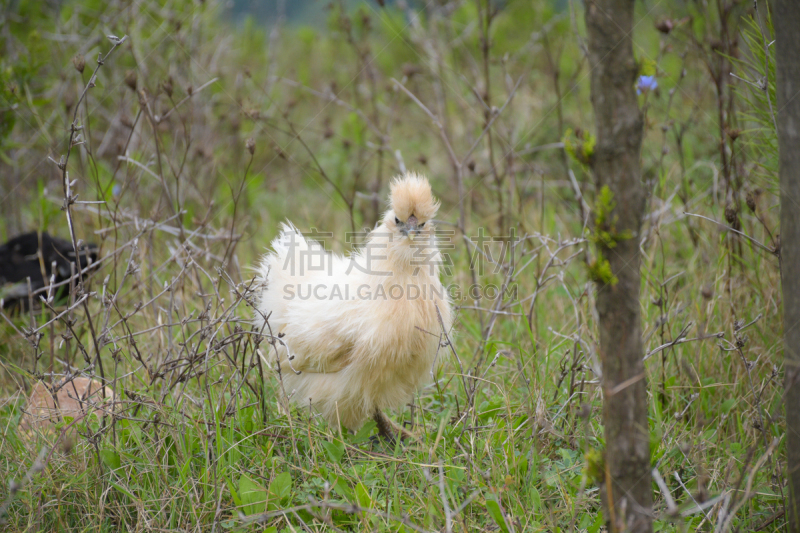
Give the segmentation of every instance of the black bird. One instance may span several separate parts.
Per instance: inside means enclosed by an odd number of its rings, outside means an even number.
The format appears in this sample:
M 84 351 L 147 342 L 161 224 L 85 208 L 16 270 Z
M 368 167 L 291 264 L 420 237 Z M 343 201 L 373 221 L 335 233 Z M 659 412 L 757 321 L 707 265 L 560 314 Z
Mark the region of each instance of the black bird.
M 76 272 L 97 262 L 97 247 L 93 244 L 82 244 L 79 250 L 79 260 L 75 261 L 75 253 L 72 242 L 51 236 L 47 233 L 29 232 L 15 237 L 0 246 L 0 296 L 4 301 L 3 308 L 26 310 L 28 302 L 28 291 L 27 278 L 31 279 L 31 290 L 35 291 L 45 286 L 53 273 L 52 266 L 55 262 L 55 283 L 69 279 L 71 270 L 70 263 L 76 263 Z M 69 290 L 67 284 L 57 292 L 58 298 Z M 38 302 L 38 297 L 33 300 Z

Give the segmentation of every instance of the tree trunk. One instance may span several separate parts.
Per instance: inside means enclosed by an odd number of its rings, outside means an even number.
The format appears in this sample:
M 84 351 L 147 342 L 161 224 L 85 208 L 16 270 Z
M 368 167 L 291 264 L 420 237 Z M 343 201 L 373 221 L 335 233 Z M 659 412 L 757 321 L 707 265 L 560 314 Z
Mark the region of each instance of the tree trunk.
M 640 260 L 638 243 L 646 196 L 640 177 L 640 153 L 643 131 L 642 117 L 634 88 L 638 70 L 633 54 L 632 43 L 634 0 L 585 0 L 591 74 L 591 95 L 597 126 L 597 140 L 593 163 L 594 177 L 598 193 L 607 185 L 612 195 L 614 206 L 609 222 L 618 238 L 612 247 L 600 247 L 598 255 L 607 259 L 616 280 L 599 285 L 597 297 L 600 337 L 600 353 L 603 370 L 605 453 L 605 482 L 602 490 L 606 519 L 610 531 L 652 532 L 652 490 L 649 440 L 647 382 L 644 372 L 640 319 Z
M 777 95 L 777 121 L 779 145 L 779 168 L 781 199 L 781 271 L 784 317 L 784 363 L 785 377 L 786 445 L 788 465 L 788 498 L 786 503 L 790 532 L 800 532 L 800 93 L 800 2 L 796 0 L 774 0 L 772 17 L 776 35 L 775 45 L 777 57 L 776 89 Z

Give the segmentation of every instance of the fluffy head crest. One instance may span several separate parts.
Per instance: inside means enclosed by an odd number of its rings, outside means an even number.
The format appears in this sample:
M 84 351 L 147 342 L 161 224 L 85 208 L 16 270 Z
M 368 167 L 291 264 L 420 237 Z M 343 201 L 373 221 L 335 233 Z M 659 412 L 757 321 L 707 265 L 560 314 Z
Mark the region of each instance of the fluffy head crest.
M 412 215 L 422 222 L 432 219 L 435 215 L 440 204 L 433 196 L 429 182 L 426 177 L 413 173 L 407 173 L 403 176 L 395 178 L 391 184 L 390 201 L 391 207 L 395 214 L 400 220 L 405 221 Z

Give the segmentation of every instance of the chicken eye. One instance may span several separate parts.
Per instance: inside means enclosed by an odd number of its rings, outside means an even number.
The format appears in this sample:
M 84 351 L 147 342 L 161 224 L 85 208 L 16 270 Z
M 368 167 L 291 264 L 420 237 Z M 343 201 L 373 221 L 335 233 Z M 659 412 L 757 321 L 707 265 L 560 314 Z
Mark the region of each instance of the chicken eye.
M 395 218 L 395 222 L 396 224 L 400 224 L 401 222 L 396 216 Z

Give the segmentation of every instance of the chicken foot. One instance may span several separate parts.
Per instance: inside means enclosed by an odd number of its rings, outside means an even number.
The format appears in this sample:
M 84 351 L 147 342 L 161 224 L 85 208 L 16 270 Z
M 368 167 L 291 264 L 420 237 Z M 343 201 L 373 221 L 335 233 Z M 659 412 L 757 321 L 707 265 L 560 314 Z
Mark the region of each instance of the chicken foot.
M 393 423 L 381 410 L 376 408 L 373 417 L 377 425 L 379 435 L 389 442 L 394 442 L 395 438 L 399 434 L 401 441 L 407 439 L 416 440 L 416 437 L 411 433 Z

